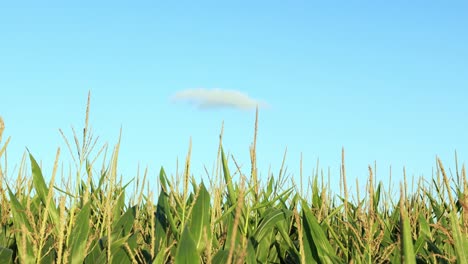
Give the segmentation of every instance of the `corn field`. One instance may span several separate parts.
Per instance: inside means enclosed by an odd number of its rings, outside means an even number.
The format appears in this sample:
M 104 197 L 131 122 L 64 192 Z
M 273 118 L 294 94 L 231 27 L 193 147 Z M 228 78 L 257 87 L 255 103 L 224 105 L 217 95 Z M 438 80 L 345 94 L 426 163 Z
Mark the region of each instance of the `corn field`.
M 17 177 L 12 181 L 7 178 L 7 163 L 5 155 L 10 138 L 0 142 L 0 160 L 3 160 L 0 171 L 0 263 L 250 263 L 468 263 L 468 189 L 465 166 L 457 167 L 455 175 L 448 175 L 441 160 L 437 159 L 437 169 L 431 180 L 420 178 L 415 190 L 410 193 L 405 180 L 395 191 L 374 180 L 373 169 L 370 165 L 366 191 L 350 198 L 347 188 L 344 150 L 340 179 L 344 187 L 342 193 L 334 194 L 323 180 L 323 175 L 318 170 L 307 182 L 306 186 L 311 195 L 304 194 L 296 184 L 282 173 L 271 175 L 262 182 L 257 176 L 255 138 L 250 150 L 251 170 L 245 174 L 236 166 L 229 168 L 230 160 L 236 161 L 224 152 L 221 138 L 219 146 L 218 169 L 208 182 L 196 181 L 190 172 L 190 145 L 182 174 L 169 178 L 162 167 L 158 179 L 150 179 L 146 173 L 135 177 L 133 190 L 119 178 L 117 169 L 120 140 L 107 158 L 107 144 L 99 148 L 88 126 L 89 99 L 82 139 L 73 130 L 73 140 L 69 141 L 62 132 L 75 165 L 66 176 L 59 168 L 61 149 L 57 150 L 55 165 L 51 175 L 44 176 L 41 168 L 32 153 L 27 152 L 20 164 Z M 147 189 L 148 181 L 158 181 L 158 190 L 155 194 Z M 102 167 L 95 164 L 99 157 L 103 159 Z M 0 141 L 4 124 L 2 120 L 0 130 Z

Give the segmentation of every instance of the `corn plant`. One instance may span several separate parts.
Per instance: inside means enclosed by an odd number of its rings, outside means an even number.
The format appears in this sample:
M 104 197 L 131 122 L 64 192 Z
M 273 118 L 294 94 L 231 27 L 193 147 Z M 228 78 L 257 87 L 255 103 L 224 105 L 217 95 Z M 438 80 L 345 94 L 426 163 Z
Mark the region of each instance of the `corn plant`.
M 363 198 L 357 189 L 357 197 L 349 197 L 347 188 L 344 149 L 342 153 L 341 177 L 343 190 L 337 194 L 332 192 L 319 170 L 308 179 L 305 194 L 303 190 L 302 173 L 300 187 L 295 184 L 292 178 L 285 176 L 284 161 L 278 174 L 270 173 L 263 183 L 257 176 L 256 159 L 256 142 L 258 110 L 255 123 L 254 141 L 250 149 L 251 169 L 247 174 L 240 169 L 234 157 L 227 154 L 223 148 L 221 131 L 216 170 L 207 182 L 197 181 L 190 171 L 191 143 L 182 174 L 169 177 L 162 166 L 157 179 L 148 179 L 147 171 L 133 179 L 134 192 L 129 189 L 133 186 L 118 176 L 119 140 L 107 158 L 108 148 L 106 143 L 99 149 L 88 125 L 89 96 L 82 140 L 73 132 L 74 147 L 61 131 L 75 166 L 66 174 L 59 166 L 61 150 L 57 150 L 53 172 L 46 178 L 33 152 L 28 150 L 20 164 L 15 181 L 9 180 L 5 155 L 10 138 L 0 145 L 0 156 L 4 161 L 0 171 L 0 263 L 468 263 L 468 197 L 465 165 L 456 169 L 456 179 L 448 176 L 441 160 L 437 159 L 437 171 L 430 180 L 418 179 L 416 191 L 408 192 L 406 180 L 400 185 L 399 196 L 394 194 L 390 184 L 386 191 L 382 182 L 374 183 L 374 170 L 370 165 L 367 188 Z M 149 180 L 159 182 L 156 194 L 146 188 Z M 0 118 L 0 141 L 4 125 Z M 102 158 L 102 166 L 95 165 L 98 158 Z

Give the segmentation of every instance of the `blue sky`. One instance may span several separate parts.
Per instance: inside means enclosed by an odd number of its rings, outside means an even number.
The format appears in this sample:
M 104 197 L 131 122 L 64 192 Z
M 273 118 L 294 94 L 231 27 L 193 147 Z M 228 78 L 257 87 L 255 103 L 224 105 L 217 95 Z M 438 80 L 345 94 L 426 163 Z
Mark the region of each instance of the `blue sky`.
M 177 156 L 181 169 L 192 137 L 192 171 L 197 177 L 204 176 L 204 164 L 210 172 L 216 159 L 219 131 L 224 120 L 224 147 L 242 164 L 244 173 L 249 173 L 249 146 L 252 141 L 255 111 L 218 107 L 199 109 L 193 104 L 172 100 L 175 94 L 190 89 L 212 89 L 235 90 L 254 100 L 266 102 L 269 107 L 259 109 L 258 164 L 261 177 L 266 178 L 269 167 L 277 176 L 286 146 L 288 171 L 298 178 L 300 154 L 303 154 L 304 177 L 311 176 L 319 158 L 321 168 L 331 171 L 331 185 L 337 190 L 342 146 L 346 151 L 347 176 L 352 188 L 357 177 L 363 185 L 368 173 L 367 166 L 377 161 L 377 179 L 387 182 L 390 164 L 395 182 L 400 181 L 404 165 L 409 175 L 430 177 L 438 154 L 447 166 L 454 169 L 454 150 L 458 151 L 459 160 L 464 163 L 468 154 L 467 122 L 468 76 L 467 2 L 388 1 L 334 2 L 291 1 L 182 2 L 152 3 L 88 2 L 72 3 L 58 2 L 49 6 L 0 4 L 0 113 L 7 123 L 3 138 L 12 137 L 8 152 L 10 177 L 14 177 L 13 166 L 19 163 L 26 147 L 43 163 L 46 174 L 50 173 L 57 147 L 62 147 L 62 161 L 68 162 L 69 154 L 57 129 L 62 129 L 71 138 L 71 124 L 81 132 L 88 90 L 92 94 L 90 124 L 102 143 L 116 144 L 120 126 L 123 130 L 119 170 L 128 180 L 135 176 L 138 166 L 147 167 L 154 181 L 161 165 L 170 174 L 175 173 Z

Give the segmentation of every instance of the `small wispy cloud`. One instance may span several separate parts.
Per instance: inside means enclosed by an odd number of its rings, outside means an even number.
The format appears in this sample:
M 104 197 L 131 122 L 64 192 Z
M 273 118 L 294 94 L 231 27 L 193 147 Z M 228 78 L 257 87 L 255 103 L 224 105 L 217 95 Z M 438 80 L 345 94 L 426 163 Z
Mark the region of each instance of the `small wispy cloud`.
M 209 89 L 199 88 L 197 89 L 188 89 L 180 91 L 174 94 L 172 99 L 175 101 L 185 101 L 191 103 L 195 105 L 201 109 L 220 108 L 233 108 L 243 110 L 255 109 L 258 105 L 259 108 L 267 107 L 268 104 L 250 97 L 246 94 L 236 90 L 220 89 Z

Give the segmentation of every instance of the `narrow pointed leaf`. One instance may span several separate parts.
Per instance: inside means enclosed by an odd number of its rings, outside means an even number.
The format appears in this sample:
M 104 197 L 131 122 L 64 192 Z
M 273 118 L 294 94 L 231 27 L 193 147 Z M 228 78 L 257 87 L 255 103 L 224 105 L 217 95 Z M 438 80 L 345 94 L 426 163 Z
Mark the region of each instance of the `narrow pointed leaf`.
M 200 256 L 198 253 L 197 249 L 196 244 L 191 234 L 189 229 L 186 227 L 183 232 L 180 240 L 178 243 L 175 259 L 175 264 L 196 264 L 200 263 Z
M 9 187 L 8 187 L 13 217 L 13 224 L 16 229 L 22 231 L 20 232 L 15 232 L 15 236 L 18 246 L 19 250 L 24 248 L 26 252 L 19 252 L 20 255 L 18 256 L 21 261 L 25 263 L 35 263 L 35 257 L 33 249 L 33 241 L 30 240 L 31 236 L 26 233 L 32 234 L 33 231 L 25 212 L 26 212 L 25 208 L 23 207 L 12 192 Z M 23 229 L 24 228 L 27 233 L 22 232 Z M 27 237 L 23 240 L 23 235 Z
M 229 250 L 224 250 L 222 249 L 217 252 L 213 258 L 212 261 L 213 264 L 224 264 L 228 262 L 229 254 Z
M 223 148 L 221 148 L 222 165 L 223 169 L 223 173 L 227 187 L 228 191 L 228 195 L 231 202 L 231 204 L 235 204 L 237 200 L 237 195 L 234 189 L 231 176 L 229 171 L 227 159 L 226 159 Z
M 86 203 L 78 214 L 72 232 L 70 236 L 70 257 L 69 261 L 73 264 L 83 263 L 86 256 L 85 249 L 87 242 L 89 231 L 90 206 L 90 202 Z
M 468 255 L 467 251 L 468 247 L 468 236 L 464 235 L 461 231 L 460 229 L 460 225 L 455 212 L 451 211 L 450 215 L 451 225 L 453 231 L 454 241 L 455 253 L 457 257 L 457 263 L 464 264 L 468 264 Z
M 42 202 L 45 205 L 49 203 L 48 209 L 48 213 L 51 219 L 54 224 L 54 229 L 57 235 L 59 231 L 59 222 L 60 222 L 58 209 L 56 206 L 53 198 L 47 201 L 47 197 L 49 192 L 49 190 L 46 184 L 41 170 L 38 164 L 32 155 L 33 154 L 29 154 L 31 165 L 32 174 L 34 187 Z
M 339 260 L 334 251 L 322 228 L 315 217 L 312 213 L 304 201 L 303 206 L 303 226 L 304 250 L 307 261 L 310 258 L 311 263 L 317 262 L 324 263 L 338 263 Z
M 136 214 L 136 206 L 132 206 L 134 207 L 129 208 L 119 219 L 118 221 L 114 223 L 114 229 L 113 233 L 114 239 L 129 235 L 134 223 Z
M 405 213 L 404 213 L 402 209 L 403 214 L 401 216 L 402 228 L 403 232 L 401 233 L 402 247 L 402 251 L 404 259 L 404 263 L 411 264 L 415 264 L 416 262 L 411 232 L 409 220 Z
M 205 249 L 207 242 L 211 240 L 211 233 L 209 219 L 210 221 L 210 196 L 203 183 L 201 183 L 200 190 L 197 199 L 192 210 L 192 218 L 189 226 L 195 242 L 197 247 L 198 252 L 201 253 Z M 204 236 L 206 231 L 206 237 Z
M 8 264 L 13 263 L 13 250 L 6 248 L 0 246 L 0 263 L 3 263 Z

